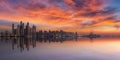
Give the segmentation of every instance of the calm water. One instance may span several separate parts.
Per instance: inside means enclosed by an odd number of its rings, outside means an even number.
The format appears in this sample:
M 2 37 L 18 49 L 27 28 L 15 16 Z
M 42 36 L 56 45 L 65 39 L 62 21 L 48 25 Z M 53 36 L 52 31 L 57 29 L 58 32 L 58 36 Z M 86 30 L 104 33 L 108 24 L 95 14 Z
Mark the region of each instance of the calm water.
M 94 39 L 92 40 L 88 39 L 84 39 L 83 38 L 76 40 L 72 39 L 68 40 L 56 41 L 53 40 L 52 42 L 44 41 L 35 41 L 37 42 L 30 40 L 29 40 L 26 42 L 21 41 L 18 39 L 2 39 L 0 43 L 0 60 L 120 60 L 120 39 Z M 27 43 L 28 42 L 30 43 Z

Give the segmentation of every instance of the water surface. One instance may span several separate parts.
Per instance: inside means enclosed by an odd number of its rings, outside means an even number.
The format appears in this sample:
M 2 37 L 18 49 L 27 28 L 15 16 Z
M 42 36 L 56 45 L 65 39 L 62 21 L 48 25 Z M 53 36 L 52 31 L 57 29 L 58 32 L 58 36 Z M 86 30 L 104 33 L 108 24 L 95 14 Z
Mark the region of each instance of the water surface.
M 104 38 L 100 39 L 101 38 L 97 39 L 94 39 L 92 40 L 84 38 L 81 38 L 77 40 L 75 39 L 71 39 L 59 41 L 50 41 L 46 40 L 42 41 L 43 40 L 37 41 L 29 40 L 26 42 L 20 43 L 20 40 L 16 39 L 7 39 L 1 40 L 0 45 L 0 60 L 120 60 L 120 39 L 116 38 L 112 39 L 102 39 Z M 18 45 L 23 44 L 20 46 Z M 28 42 L 30 43 L 27 43 Z

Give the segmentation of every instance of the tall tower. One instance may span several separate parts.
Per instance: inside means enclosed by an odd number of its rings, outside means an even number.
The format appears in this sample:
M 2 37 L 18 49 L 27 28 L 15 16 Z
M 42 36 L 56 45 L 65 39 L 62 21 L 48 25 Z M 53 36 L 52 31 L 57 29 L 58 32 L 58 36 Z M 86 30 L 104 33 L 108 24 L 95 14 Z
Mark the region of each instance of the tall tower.
M 22 35 L 24 35 L 24 22 L 22 25 Z
M 32 30 L 32 37 L 36 37 L 36 26 L 33 25 Z
M 17 36 L 21 36 L 20 35 L 19 29 L 20 31 L 20 27 L 21 26 L 17 25 L 17 30 L 16 28 L 17 32 Z
M 12 24 L 12 33 L 14 36 L 14 24 Z
M 22 21 L 21 20 L 20 25 L 22 25 Z
M 20 28 L 19 31 L 21 37 L 22 34 L 22 20 L 20 23 Z
M 25 35 L 28 36 L 30 32 L 29 29 L 29 22 L 27 22 L 26 28 Z

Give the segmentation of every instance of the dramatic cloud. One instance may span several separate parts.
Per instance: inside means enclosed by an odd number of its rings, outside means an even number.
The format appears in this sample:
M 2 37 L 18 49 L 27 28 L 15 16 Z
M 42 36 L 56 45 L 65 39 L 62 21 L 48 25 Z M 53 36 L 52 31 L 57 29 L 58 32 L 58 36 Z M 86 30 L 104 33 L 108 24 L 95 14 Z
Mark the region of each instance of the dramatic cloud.
M 113 0 L 0 0 L 0 19 L 2 19 L 7 21 L 16 22 L 21 21 L 21 20 L 25 22 L 29 21 L 30 22 L 38 25 L 38 27 L 40 23 L 42 25 L 41 28 L 43 27 L 47 29 L 49 28 L 50 30 L 50 27 L 56 29 L 63 29 L 67 30 L 66 28 L 70 29 L 75 28 L 75 30 L 79 29 L 80 27 L 93 26 L 98 26 L 98 27 L 102 25 L 102 26 L 108 24 L 117 24 L 114 22 L 119 22 L 118 16 L 117 14 L 119 10 L 120 9 L 112 7 L 111 8 L 110 3 Z

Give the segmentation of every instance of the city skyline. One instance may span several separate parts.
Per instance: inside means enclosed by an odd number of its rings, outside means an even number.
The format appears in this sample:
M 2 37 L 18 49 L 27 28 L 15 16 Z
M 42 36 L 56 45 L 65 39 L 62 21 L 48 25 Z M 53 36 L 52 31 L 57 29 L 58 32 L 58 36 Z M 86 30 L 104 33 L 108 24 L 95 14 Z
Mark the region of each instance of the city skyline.
M 19 24 L 11 24 L 11 30 L 7 30 L 7 31 L 0 32 L 0 37 L 21 37 L 34 38 L 40 37 L 43 38 L 54 38 L 61 37 L 59 38 L 70 37 L 77 37 L 78 35 L 78 33 L 76 32 L 67 32 L 63 30 L 52 30 L 46 31 L 48 30 L 37 30 L 37 28 L 33 23 L 32 27 L 28 21 L 26 24 L 21 21 L 20 22 Z
M 0 60 L 120 60 L 120 0 L 0 0 Z

